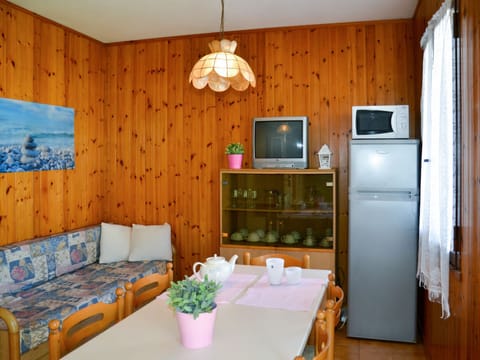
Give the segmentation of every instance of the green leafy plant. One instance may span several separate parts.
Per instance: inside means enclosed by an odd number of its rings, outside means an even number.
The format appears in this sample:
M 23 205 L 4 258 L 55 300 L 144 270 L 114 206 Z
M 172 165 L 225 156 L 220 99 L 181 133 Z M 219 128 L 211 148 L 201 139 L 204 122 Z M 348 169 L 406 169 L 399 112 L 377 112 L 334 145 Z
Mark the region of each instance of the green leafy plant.
M 171 283 L 171 286 L 168 290 L 168 298 L 167 303 L 175 309 L 176 311 L 189 314 L 193 314 L 194 320 L 198 317 L 200 313 L 211 312 L 216 307 L 215 298 L 218 291 L 221 287 L 221 284 L 209 279 L 206 275 L 203 282 L 195 278 L 190 278 L 186 276 L 184 280 Z
M 239 143 L 231 143 L 227 145 L 225 149 L 225 154 L 244 154 L 244 148 L 243 144 Z

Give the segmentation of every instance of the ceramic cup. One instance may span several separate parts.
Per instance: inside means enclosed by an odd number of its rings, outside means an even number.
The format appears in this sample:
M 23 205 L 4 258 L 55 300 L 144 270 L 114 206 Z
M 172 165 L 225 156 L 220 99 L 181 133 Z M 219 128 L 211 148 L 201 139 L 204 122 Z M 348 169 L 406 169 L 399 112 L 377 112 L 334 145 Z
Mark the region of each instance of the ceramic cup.
M 292 244 L 296 241 L 295 240 L 294 236 L 290 234 L 287 234 L 282 236 L 282 242 L 286 243 L 287 244 Z
M 267 272 L 270 284 L 273 285 L 277 285 L 281 284 L 282 279 L 284 271 L 284 259 L 278 258 L 270 258 L 266 260 L 266 262 Z
M 285 271 L 287 282 L 289 284 L 296 284 L 300 283 L 302 271 L 303 270 L 299 267 L 293 266 L 291 267 L 287 267 L 286 266 Z
M 268 232 L 265 236 L 264 240 L 269 243 L 272 243 L 277 241 L 275 234 L 272 232 Z

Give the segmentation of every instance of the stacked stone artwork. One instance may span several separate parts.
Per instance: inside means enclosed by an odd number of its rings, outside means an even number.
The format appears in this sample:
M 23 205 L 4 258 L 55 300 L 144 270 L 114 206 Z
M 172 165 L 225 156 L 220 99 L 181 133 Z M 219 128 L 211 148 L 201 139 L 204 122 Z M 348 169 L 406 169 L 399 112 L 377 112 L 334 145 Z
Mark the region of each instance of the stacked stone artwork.
M 0 146 L 0 172 L 17 172 L 39 170 L 49 170 L 72 169 L 75 167 L 74 152 L 69 149 L 53 149 L 46 145 L 38 145 L 30 133 L 24 139 L 21 145 L 12 145 Z
M 39 151 L 35 150 L 37 146 L 37 145 L 34 141 L 33 137 L 31 135 L 27 135 L 24 140 L 21 151 L 22 155 L 21 160 L 20 158 L 21 163 L 26 164 L 31 163 L 35 161 L 39 154 Z

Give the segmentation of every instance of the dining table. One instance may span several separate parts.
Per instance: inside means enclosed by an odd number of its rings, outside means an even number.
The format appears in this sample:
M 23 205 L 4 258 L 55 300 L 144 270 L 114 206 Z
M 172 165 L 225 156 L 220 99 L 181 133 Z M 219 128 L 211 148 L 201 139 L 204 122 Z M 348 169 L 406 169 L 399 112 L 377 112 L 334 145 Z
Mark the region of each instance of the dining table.
M 232 274 L 223 284 L 216 298 L 217 310 L 213 341 L 208 347 L 197 349 L 187 349 L 181 344 L 174 311 L 167 305 L 167 293 L 162 294 L 154 300 L 100 334 L 64 356 L 64 360 L 107 359 L 126 360 L 136 359 L 151 360 L 155 359 L 210 360 L 260 359 L 291 360 L 297 355 L 301 355 L 307 343 L 318 309 L 324 301 L 330 270 L 314 269 L 302 269 L 301 282 L 290 285 L 284 277 L 280 285 L 270 285 L 265 266 L 236 265 Z

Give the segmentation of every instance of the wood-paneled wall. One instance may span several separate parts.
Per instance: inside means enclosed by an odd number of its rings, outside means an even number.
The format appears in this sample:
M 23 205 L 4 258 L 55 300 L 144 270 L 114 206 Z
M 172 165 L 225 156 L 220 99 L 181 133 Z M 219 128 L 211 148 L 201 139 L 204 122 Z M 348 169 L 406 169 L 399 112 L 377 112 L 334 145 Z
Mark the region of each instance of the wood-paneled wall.
M 246 145 L 245 167 L 251 167 L 251 121 L 254 116 L 308 115 L 310 119 L 310 166 L 319 167 L 314 153 L 326 142 L 333 151 L 333 166 L 339 168 L 339 277 L 344 282 L 346 273 L 347 227 L 348 141 L 351 137 L 351 106 L 355 104 L 410 104 L 415 125 L 415 64 L 413 58 L 413 21 L 405 20 L 241 32 L 226 35 L 239 43 L 238 54 L 247 59 L 257 75 L 257 87 L 241 93 L 233 91 L 217 94 L 207 89 L 197 91 L 188 82 L 188 75 L 195 61 L 208 51 L 208 43 L 214 36 L 201 36 L 117 44 L 107 46 L 106 107 L 107 130 L 105 220 L 124 223 L 152 223 L 169 221 L 176 233 L 177 248 L 181 257 L 180 269 L 185 273 L 190 273 L 192 263 L 218 252 L 219 226 L 219 170 L 226 165 L 224 146 L 231 141 L 240 141 Z
M 461 260 L 461 272 L 451 272 L 449 298 L 451 317 L 446 320 L 441 320 L 441 310 L 438 304 L 425 301 L 424 328 L 424 338 L 425 348 L 429 359 L 442 360 L 463 360 L 478 359 L 480 352 L 480 265 L 478 260 L 480 256 L 480 191 L 480 146 L 479 142 L 480 126 L 480 2 L 476 0 L 460 0 L 460 14 L 461 64 L 462 150 L 461 160 L 462 164 L 461 197 L 462 204 L 461 217 Z M 422 34 L 426 23 L 440 6 L 443 1 L 435 0 L 420 0 L 415 18 L 417 38 Z M 421 53 L 416 56 L 421 66 Z
M 55 233 L 101 222 L 102 216 L 103 183 L 105 166 L 103 159 L 105 144 L 104 118 L 105 46 L 20 9 L 2 0 L 0 6 L 0 97 L 64 106 L 75 108 L 75 140 L 76 166 L 75 170 L 14 173 L 0 173 L 0 245 L 16 242 L 38 236 Z
M 227 165 L 224 153 L 224 146 L 231 141 L 242 141 L 247 149 L 244 166 L 251 167 L 251 121 L 254 116 L 305 115 L 310 116 L 310 167 L 317 167 L 316 151 L 326 142 L 333 151 L 333 166 L 338 168 L 339 192 L 338 278 L 346 286 L 348 203 L 348 141 L 351 136 L 351 106 L 355 104 L 410 104 L 412 119 L 412 136 L 416 136 L 416 98 L 414 50 L 414 29 L 412 20 L 358 23 L 248 31 L 226 34 L 239 42 L 238 54 L 247 59 L 257 75 L 257 87 L 240 93 L 232 90 L 217 94 L 208 89 L 196 90 L 188 82 L 188 75 L 195 61 L 208 52 L 208 44 L 217 34 L 104 45 L 31 14 L 0 0 L 0 96 L 70 106 L 76 109 L 75 133 L 76 169 L 71 171 L 0 174 L 0 245 L 103 221 L 127 224 L 138 223 L 149 224 L 169 222 L 172 226 L 180 259 L 177 269 L 180 274 L 191 272 L 191 264 L 219 251 L 219 170 Z
M 406 103 L 411 105 L 412 136 L 418 136 L 420 80 L 418 39 L 427 21 L 440 5 L 442 0 L 420 0 L 414 20 L 332 25 L 242 32 L 230 35 L 240 43 L 237 53 L 248 60 L 257 75 L 258 87 L 242 93 L 231 91 L 217 95 L 209 90 L 195 90 L 188 83 L 188 74 L 196 59 L 207 52 L 207 43 L 216 36 L 200 36 L 104 45 L 0 0 L 0 96 L 72 107 L 76 109 L 75 128 L 76 170 L 0 174 L 0 245 L 105 221 L 124 223 L 171 223 L 176 236 L 176 244 L 181 256 L 180 271 L 189 274 L 191 264 L 218 251 L 219 225 L 219 169 L 226 166 L 223 150 L 226 143 L 239 140 L 248 147 L 244 167 L 251 166 L 251 119 L 255 116 L 305 114 L 310 117 L 310 167 L 316 167 L 315 153 L 324 142 L 334 151 L 333 165 L 339 169 L 339 276 L 346 274 L 348 151 L 351 105 L 365 103 Z M 451 298 L 452 318 L 441 321 L 439 307 L 427 302 L 425 313 L 425 344 L 431 359 L 473 359 L 480 351 L 480 300 L 479 195 L 480 63 L 480 3 L 476 0 L 461 0 L 461 12 L 463 111 L 462 200 L 463 238 L 461 275 L 451 274 Z

